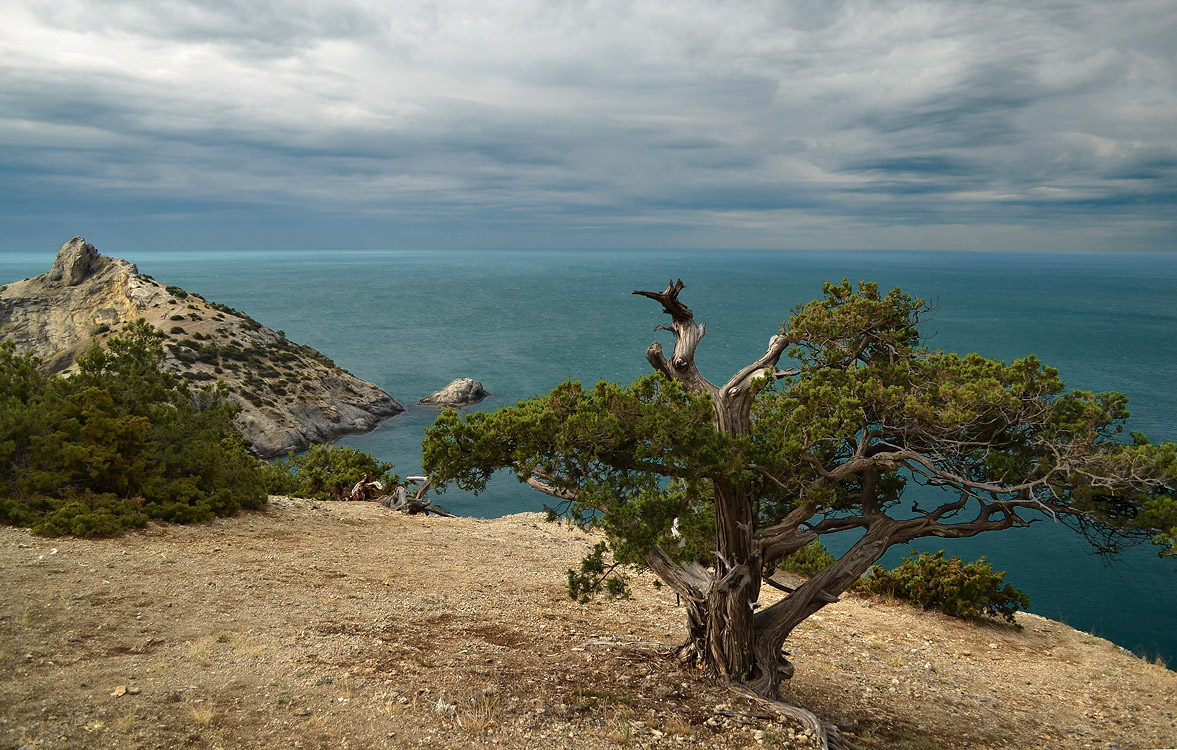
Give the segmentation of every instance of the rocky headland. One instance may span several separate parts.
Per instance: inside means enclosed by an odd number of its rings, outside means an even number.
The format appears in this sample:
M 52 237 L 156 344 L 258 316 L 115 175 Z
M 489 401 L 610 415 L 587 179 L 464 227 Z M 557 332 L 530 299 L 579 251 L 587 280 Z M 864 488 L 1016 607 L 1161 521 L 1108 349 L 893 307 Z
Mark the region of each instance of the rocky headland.
M 392 397 L 375 386 L 346 372 L 317 350 L 287 340 L 281 331 L 272 330 L 241 312 L 141 274 L 133 263 L 102 255 L 81 237 L 75 237 L 61 247 L 52 268 L 44 275 L 0 286 L 0 340 L 12 340 L 19 349 L 33 351 L 50 372 L 67 373 L 74 368 L 75 359 L 93 344 L 117 335 L 124 325 L 141 317 L 166 335 L 167 367 L 194 384 L 223 380 L 242 408 L 236 422 L 259 456 L 269 457 L 348 434 L 370 430 L 382 420 L 405 410 Z

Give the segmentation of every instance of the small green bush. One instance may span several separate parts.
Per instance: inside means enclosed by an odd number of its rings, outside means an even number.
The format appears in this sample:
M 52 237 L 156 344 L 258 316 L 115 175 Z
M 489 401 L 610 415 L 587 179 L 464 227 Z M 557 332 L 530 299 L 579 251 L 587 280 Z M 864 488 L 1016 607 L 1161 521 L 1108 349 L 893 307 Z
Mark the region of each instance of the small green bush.
M 188 293 L 182 289 L 178 287 L 174 286 L 168 286 L 164 289 L 170 294 L 179 299 L 183 299 L 187 297 Z
M 131 528 L 143 528 L 149 518 L 142 512 L 143 498 L 132 499 L 118 498 L 111 493 L 95 494 L 87 492 L 77 496 L 54 502 L 56 508 L 30 524 L 33 533 L 43 536 L 56 536 L 71 535 L 83 537 L 111 537 L 120 535 Z
M 298 495 L 302 487 L 300 480 L 292 474 L 292 468 L 288 461 L 279 460 L 271 462 L 264 462 L 261 471 L 263 485 L 268 495 Z
M 302 455 L 292 455 L 284 462 L 274 464 L 294 478 L 294 485 L 283 484 L 271 471 L 266 475 L 271 487 L 287 487 L 285 491 L 272 494 L 292 494 L 318 500 L 335 500 L 347 495 L 355 484 L 366 477 L 371 481 L 380 481 L 387 490 L 400 482 L 399 477 L 392 473 L 393 464 L 379 461 L 365 452 L 346 446 L 321 445 L 314 445 Z
M 812 577 L 834 563 L 836 559 L 817 539 L 808 545 L 784 557 L 778 564 L 778 568 L 808 577 Z
M 945 558 L 942 550 L 934 554 L 923 553 L 913 558 L 903 558 L 899 566 L 889 571 L 876 565 L 869 576 L 860 583 L 857 590 L 907 601 L 926 609 L 935 609 L 954 617 L 976 620 L 983 615 L 998 616 L 1014 623 L 1014 614 L 1020 609 L 1027 609 L 1030 601 L 1027 595 L 1008 584 L 1003 584 L 1005 572 L 995 572 L 983 556 L 975 562 L 965 563 L 959 557 Z
M 611 563 L 606 562 L 604 556 L 609 550 L 606 542 L 597 542 L 590 554 L 582 560 L 579 572 L 572 568 L 566 569 L 568 596 L 582 604 L 587 604 L 594 595 L 604 593 L 611 599 L 628 599 L 632 595 L 627 579 L 620 571 L 620 564 L 615 561 Z

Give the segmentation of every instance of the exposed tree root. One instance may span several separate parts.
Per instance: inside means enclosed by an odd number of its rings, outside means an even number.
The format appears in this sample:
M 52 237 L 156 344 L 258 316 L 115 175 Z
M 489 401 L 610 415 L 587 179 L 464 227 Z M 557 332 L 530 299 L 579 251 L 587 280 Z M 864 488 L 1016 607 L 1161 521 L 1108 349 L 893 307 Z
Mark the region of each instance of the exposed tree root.
M 737 694 L 749 700 L 778 718 L 782 718 L 799 723 L 814 736 L 822 750 L 860 750 L 857 746 L 847 741 L 836 726 L 822 723 L 815 714 L 805 709 L 762 696 L 742 685 L 733 682 L 729 688 Z
M 752 719 L 780 719 L 799 724 L 813 736 L 822 750 L 862 750 L 857 746 L 845 739 L 838 728 L 831 724 L 824 724 L 814 713 L 803 708 L 765 697 L 737 682 L 729 682 L 728 687 L 732 692 L 748 700 L 767 713 L 763 715 L 740 714 L 739 716 Z M 696 666 L 699 662 L 699 651 L 696 644 L 690 641 L 677 648 L 669 648 L 657 642 L 640 640 L 622 641 L 595 639 L 582 644 L 581 648 L 592 646 L 615 647 L 652 651 L 664 658 L 675 661 L 681 666 Z

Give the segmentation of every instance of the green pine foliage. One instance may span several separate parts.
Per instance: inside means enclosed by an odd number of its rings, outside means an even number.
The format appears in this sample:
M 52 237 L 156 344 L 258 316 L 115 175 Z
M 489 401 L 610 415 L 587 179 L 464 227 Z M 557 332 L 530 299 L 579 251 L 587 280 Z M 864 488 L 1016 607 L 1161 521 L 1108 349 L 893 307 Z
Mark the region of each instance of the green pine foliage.
M 984 557 L 974 562 L 966 563 L 959 557 L 944 558 L 944 551 L 940 550 L 934 554 L 922 553 L 913 558 L 903 558 L 899 566 L 890 570 L 875 565 L 870 574 L 860 582 L 856 589 L 863 593 L 875 594 L 910 602 L 925 609 L 934 609 L 954 617 L 976 620 L 985 615 L 1003 618 L 1012 623 L 1016 612 L 1029 606 L 1029 596 L 1004 581 L 1005 572 L 993 570 Z
M 812 577 L 836 562 L 836 559 L 820 541 L 815 540 L 808 545 L 784 557 L 778 565 L 781 569 L 808 577 Z
M 625 599 L 630 598 L 631 592 L 627 578 L 619 569 L 621 564 L 616 562 L 606 562 L 605 555 L 609 551 L 607 543 L 602 541 L 597 543 L 591 552 L 581 562 L 579 570 L 571 568 L 567 569 L 567 589 L 569 597 L 585 605 L 593 596 L 602 593 L 612 599 L 620 598 Z
M 351 447 L 320 445 L 311 446 L 304 454 L 289 456 L 286 460 L 270 464 L 265 473 L 267 488 L 271 494 L 286 494 L 318 500 L 336 500 L 348 494 L 355 484 L 362 480 L 379 481 L 389 492 L 401 479 L 392 472 L 393 464 L 379 461 L 367 453 Z
M 163 334 L 140 319 L 109 340 L 105 349 L 96 344 L 78 360 L 78 371 L 69 378 L 42 374 L 37 357 L 17 353 L 10 341 L 0 345 L 0 499 L 0 522 L 31 527 L 35 533 L 49 535 L 111 536 L 153 520 L 183 523 L 201 521 L 263 506 L 265 499 L 260 463 L 247 452 L 245 443 L 231 423 L 239 407 L 229 401 L 223 384 L 195 390 L 163 368 Z
M 426 433 L 423 463 L 439 487 L 451 483 L 465 490 L 480 492 L 499 467 L 511 466 L 522 481 L 534 472 L 550 477 L 553 485 L 575 490 L 575 497 L 552 510 L 580 526 L 602 529 L 609 539 L 609 551 L 616 561 L 640 566 L 649 547 L 659 545 L 679 560 L 711 560 L 715 530 L 710 493 L 711 477 L 744 473 L 729 442 L 712 427 L 710 399 L 689 394 L 678 384 L 656 375 L 647 375 L 626 386 L 601 381 L 589 390 L 576 381 L 565 381 L 548 394 L 491 412 L 444 411 Z M 672 481 L 663 481 L 662 473 L 672 475 Z
M 1149 538 L 1167 554 L 1177 554 L 1177 446 L 1124 435 L 1128 399 L 1123 394 L 1067 390 L 1057 370 L 1030 356 L 1007 363 L 973 354 L 960 355 L 921 346 L 918 326 L 927 304 L 896 289 L 883 295 L 876 283 L 823 284 L 821 298 L 796 306 L 778 331 L 789 343 L 780 372 L 768 367 L 749 381 L 750 404 L 746 430 L 717 430 L 715 406 L 703 386 L 691 390 L 662 372 L 641 377 L 630 384 L 563 382 L 548 393 L 494 411 L 444 412 L 426 432 L 422 465 L 437 487 L 479 492 L 496 471 L 506 468 L 561 500 L 553 514 L 602 531 L 614 560 L 641 567 L 649 554 L 667 554 L 675 563 L 713 565 L 717 546 L 716 499 L 722 496 L 732 512 L 750 504 L 753 523 L 741 528 L 750 548 L 763 546 L 762 565 L 790 566 L 773 552 L 803 530 L 818 534 L 874 530 L 891 545 L 926 536 L 969 536 L 1022 524 L 1042 510 L 1076 519 L 1097 548 L 1108 551 Z M 859 577 L 850 569 L 867 555 L 824 557 L 815 549 L 793 559 L 808 574 L 830 571 L 813 589 L 837 595 Z M 911 485 L 927 485 L 945 490 L 918 522 L 907 515 L 902 498 Z M 694 366 L 676 361 L 667 371 Z

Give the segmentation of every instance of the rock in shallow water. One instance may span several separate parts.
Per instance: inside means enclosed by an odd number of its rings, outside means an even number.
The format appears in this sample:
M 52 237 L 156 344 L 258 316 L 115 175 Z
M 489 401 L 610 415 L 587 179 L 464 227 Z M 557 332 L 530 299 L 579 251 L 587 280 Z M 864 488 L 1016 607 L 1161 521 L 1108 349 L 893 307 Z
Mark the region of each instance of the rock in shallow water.
M 443 389 L 420 400 L 419 404 L 433 405 L 441 407 L 452 407 L 456 408 L 478 402 L 490 394 L 484 390 L 481 382 L 467 378 L 460 378 L 455 380 Z

